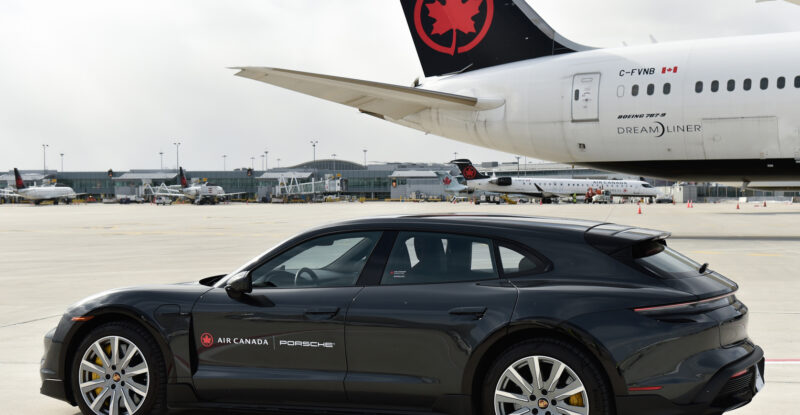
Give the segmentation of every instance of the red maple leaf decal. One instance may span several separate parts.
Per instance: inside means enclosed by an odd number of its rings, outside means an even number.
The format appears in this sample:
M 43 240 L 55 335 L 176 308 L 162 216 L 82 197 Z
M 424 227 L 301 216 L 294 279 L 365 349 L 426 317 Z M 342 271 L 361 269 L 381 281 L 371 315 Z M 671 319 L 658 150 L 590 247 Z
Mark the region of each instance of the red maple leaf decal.
M 443 179 L 443 183 L 446 185 L 448 185 L 452 183 L 452 179 L 451 181 L 450 177 L 446 177 Z
M 479 8 L 484 0 L 467 0 L 465 3 L 460 0 L 445 0 L 444 4 L 437 1 L 426 5 L 428 9 L 429 16 L 435 20 L 431 34 L 443 34 L 453 29 L 454 38 L 457 30 L 465 34 L 476 32 L 475 27 L 475 23 L 472 19 L 475 15 L 479 13 Z

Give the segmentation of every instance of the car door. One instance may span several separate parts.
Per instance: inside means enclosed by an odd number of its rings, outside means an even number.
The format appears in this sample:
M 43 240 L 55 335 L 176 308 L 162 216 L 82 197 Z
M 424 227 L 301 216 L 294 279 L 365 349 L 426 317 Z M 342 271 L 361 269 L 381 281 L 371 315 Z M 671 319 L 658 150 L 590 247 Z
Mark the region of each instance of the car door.
M 361 288 L 357 282 L 382 234 L 378 232 L 353 232 L 321 236 L 298 244 L 249 269 L 253 284 L 253 292 L 239 296 L 228 294 L 224 288 L 214 288 L 199 299 L 193 310 L 193 337 L 196 349 L 197 369 L 193 379 L 198 396 L 211 401 L 257 403 L 336 403 L 345 401 L 343 382 L 346 371 L 344 320 L 349 305 Z
M 500 279 L 493 241 L 487 238 L 441 233 L 419 232 L 398 232 L 380 281 L 362 289 L 348 311 L 346 327 L 348 366 L 345 388 L 352 403 L 378 405 L 388 402 L 401 402 L 410 407 L 430 408 L 440 396 L 462 394 L 462 382 L 468 361 L 476 347 L 495 331 L 503 328 L 510 321 L 518 291 L 510 284 Z

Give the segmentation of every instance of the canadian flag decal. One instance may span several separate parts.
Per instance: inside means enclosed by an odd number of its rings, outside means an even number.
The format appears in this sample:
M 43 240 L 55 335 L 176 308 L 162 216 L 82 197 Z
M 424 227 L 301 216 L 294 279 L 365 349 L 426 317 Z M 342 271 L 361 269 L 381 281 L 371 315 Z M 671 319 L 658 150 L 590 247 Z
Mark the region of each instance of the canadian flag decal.
M 678 66 L 673 66 L 675 67 L 662 67 L 662 74 L 671 73 L 677 73 L 678 69 Z

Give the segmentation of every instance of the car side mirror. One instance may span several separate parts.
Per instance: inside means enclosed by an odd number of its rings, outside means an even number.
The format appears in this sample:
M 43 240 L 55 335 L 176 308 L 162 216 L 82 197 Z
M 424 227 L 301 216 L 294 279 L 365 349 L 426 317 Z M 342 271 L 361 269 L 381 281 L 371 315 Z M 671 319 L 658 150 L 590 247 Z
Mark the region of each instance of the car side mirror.
M 245 271 L 235 275 L 228 281 L 225 288 L 227 293 L 232 296 L 237 297 L 252 292 L 252 278 L 249 272 Z

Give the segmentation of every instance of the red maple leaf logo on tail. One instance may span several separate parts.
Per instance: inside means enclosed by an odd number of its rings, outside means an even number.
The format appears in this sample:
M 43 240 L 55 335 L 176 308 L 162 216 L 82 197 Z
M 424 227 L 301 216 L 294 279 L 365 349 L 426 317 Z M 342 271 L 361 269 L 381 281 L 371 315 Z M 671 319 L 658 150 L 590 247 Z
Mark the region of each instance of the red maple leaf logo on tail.
M 432 34 L 443 34 L 450 30 L 457 30 L 467 34 L 475 32 L 475 23 L 472 19 L 475 15 L 479 13 L 479 8 L 483 0 L 467 0 L 465 3 L 460 0 L 445 0 L 444 4 L 437 1 L 426 5 L 428 9 L 430 17 L 436 20 L 433 26 Z
M 444 34 L 452 29 L 452 37 L 453 39 L 451 47 L 448 49 L 451 55 L 455 53 L 456 46 L 457 32 L 460 31 L 465 34 L 476 33 L 473 17 L 479 13 L 479 8 L 484 0 L 467 0 L 465 3 L 460 0 L 445 0 L 444 4 L 437 1 L 427 4 L 428 12 L 429 17 L 435 19 L 431 34 Z
M 450 177 L 445 177 L 443 180 L 443 184 L 448 185 L 452 183 L 452 179 L 451 181 Z

